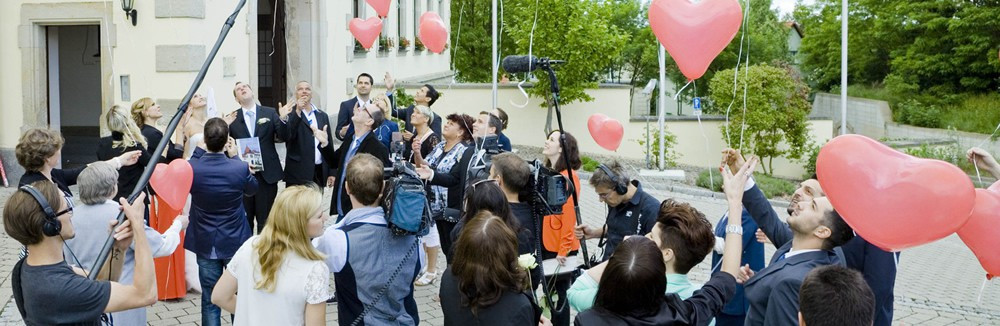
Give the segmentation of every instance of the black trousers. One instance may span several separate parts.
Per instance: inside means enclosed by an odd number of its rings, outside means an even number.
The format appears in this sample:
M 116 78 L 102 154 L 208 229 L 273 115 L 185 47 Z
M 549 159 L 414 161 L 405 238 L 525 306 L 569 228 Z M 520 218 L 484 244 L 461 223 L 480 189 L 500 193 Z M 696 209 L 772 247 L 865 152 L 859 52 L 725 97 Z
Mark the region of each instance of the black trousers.
M 542 290 L 547 295 L 552 288 L 558 295 L 558 301 L 553 303 L 555 307 L 550 307 L 551 315 L 551 321 L 553 326 L 570 326 L 570 309 L 567 299 L 566 294 L 575 278 L 573 273 L 561 274 L 553 277 L 547 278 L 549 289 Z M 542 251 L 542 259 L 556 259 L 557 253 L 548 251 L 543 246 Z M 563 266 L 567 269 L 575 269 L 577 266 Z M 568 255 L 575 255 L 577 251 L 572 251 Z
M 265 226 L 277 193 L 277 183 L 271 184 L 268 183 L 258 176 L 257 178 L 258 184 L 258 190 L 254 196 L 244 197 L 244 204 L 247 215 L 247 221 L 252 231 L 256 227 L 258 235 Z
M 286 188 L 293 186 L 300 185 L 307 185 L 311 183 L 315 184 L 320 190 L 322 192 L 324 191 L 327 183 L 324 176 L 325 170 L 322 164 L 318 164 L 320 165 L 315 165 L 314 172 L 313 180 L 308 182 L 298 181 L 286 181 Z

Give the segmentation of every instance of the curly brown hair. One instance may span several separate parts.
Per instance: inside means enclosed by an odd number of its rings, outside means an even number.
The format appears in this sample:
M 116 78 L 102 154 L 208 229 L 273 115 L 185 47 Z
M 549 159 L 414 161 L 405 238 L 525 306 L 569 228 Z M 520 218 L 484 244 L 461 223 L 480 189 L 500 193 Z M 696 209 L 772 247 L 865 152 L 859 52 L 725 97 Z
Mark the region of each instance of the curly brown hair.
M 473 315 L 477 314 L 477 310 L 495 304 L 508 291 L 520 292 L 527 288 L 527 273 L 517 265 L 518 253 L 517 237 L 514 231 L 499 217 L 483 209 L 465 225 L 455 245 L 455 258 L 451 269 L 458 282 L 463 305 L 471 308 Z
M 29 172 L 38 172 L 44 167 L 46 160 L 55 155 L 61 150 L 65 141 L 63 137 L 56 131 L 39 128 L 34 128 L 26 131 L 21 137 L 15 149 L 15 154 L 19 164 Z

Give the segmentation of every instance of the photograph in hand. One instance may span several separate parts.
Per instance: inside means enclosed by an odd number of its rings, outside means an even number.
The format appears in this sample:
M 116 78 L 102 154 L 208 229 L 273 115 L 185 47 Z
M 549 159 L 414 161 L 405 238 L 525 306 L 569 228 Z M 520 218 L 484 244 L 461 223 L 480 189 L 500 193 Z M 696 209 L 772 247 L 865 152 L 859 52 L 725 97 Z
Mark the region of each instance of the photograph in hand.
M 264 171 L 263 162 L 259 140 L 256 136 L 249 138 L 245 138 L 237 139 L 238 155 L 241 160 L 248 163 L 254 172 L 259 172 Z

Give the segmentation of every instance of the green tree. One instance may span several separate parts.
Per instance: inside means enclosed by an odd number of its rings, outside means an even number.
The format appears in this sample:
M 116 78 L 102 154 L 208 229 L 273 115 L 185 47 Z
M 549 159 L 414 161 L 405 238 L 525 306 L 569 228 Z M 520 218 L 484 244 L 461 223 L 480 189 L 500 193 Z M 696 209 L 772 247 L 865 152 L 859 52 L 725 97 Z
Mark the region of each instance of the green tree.
M 745 113 L 741 110 L 733 110 L 729 117 L 729 122 L 720 128 L 724 138 L 733 148 L 743 148 L 749 153 L 759 156 L 764 163 L 763 167 L 766 174 L 770 174 L 774 171 L 772 165 L 774 157 L 784 157 L 798 161 L 808 149 L 808 139 L 807 116 L 811 108 L 808 99 L 809 87 L 797 77 L 788 66 L 778 67 L 760 64 L 751 66 L 746 76 L 742 71 L 738 76 L 738 85 L 746 85 L 748 89 L 747 106 Z M 734 99 L 731 91 L 733 68 L 719 72 L 711 82 L 714 91 L 710 93 L 710 99 L 716 103 L 728 103 Z
M 451 7 L 452 14 L 450 39 L 451 39 L 452 62 L 457 73 L 457 79 L 463 82 L 487 83 L 492 81 L 492 54 L 492 28 L 491 1 L 473 0 L 451 0 Z M 513 54 L 513 42 L 506 35 L 507 30 L 501 27 L 498 36 L 501 55 Z M 509 12 L 505 12 L 502 18 L 498 12 L 498 19 L 503 21 L 523 18 L 511 16 Z M 510 4 L 511 0 L 503 1 Z

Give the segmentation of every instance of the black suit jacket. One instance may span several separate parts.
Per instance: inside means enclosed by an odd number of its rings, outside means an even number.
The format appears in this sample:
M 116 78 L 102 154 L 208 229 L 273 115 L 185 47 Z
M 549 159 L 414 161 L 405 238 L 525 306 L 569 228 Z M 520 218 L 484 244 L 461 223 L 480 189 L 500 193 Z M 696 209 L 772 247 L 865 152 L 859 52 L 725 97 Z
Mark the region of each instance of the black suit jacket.
M 151 153 L 163 138 L 164 134 L 158 129 L 152 126 L 143 124 L 141 128 L 141 132 L 148 142 L 147 151 Z M 168 138 L 167 142 L 167 147 L 165 148 L 166 158 L 160 157 L 159 162 L 166 163 L 178 158 L 183 158 L 183 149 L 175 147 L 173 142 Z
M 292 184 L 303 184 L 314 181 L 315 167 L 315 149 L 317 145 L 309 122 L 298 114 L 292 112 L 287 119 L 288 137 L 285 139 L 286 143 L 285 182 Z M 328 115 L 320 110 L 314 109 L 317 126 L 321 130 L 326 126 L 328 139 L 332 139 L 331 136 L 334 131 L 330 123 Z M 323 180 L 330 175 L 328 170 L 332 167 L 329 160 L 322 159 L 323 175 L 318 179 Z
M 269 107 L 257 105 L 256 108 L 255 118 L 258 120 L 255 127 L 255 134 L 251 135 L 245 123 L 244 113 L 242 108 L 237 110 L 237 116 L 235 120 L 230 126 L 230 136 L 235 139 L 255 137 L 258 137 L 261 148 L 261 152 L 263 160 L 264 171 L 255 174 L 258 178 L 262 178 L 267 184 L 275 184 L 283 179 L 283 173 L 281 163 L 275 147 L 275 142 L 282 142 L 288 138 L 288 129 L 285 123 L 281 121 L 275 109 Z M 269 121 L 261 122 L 265 117 Z
M 344 161 L 346 154 L 350 148 L 353 138 L 348 138 L 348 141 L 343 142 L 335 152 L 330 144 L 320 150 L 326 161 L 334 163 L 331 172 L 336 178 L 336 183 L 331 201 L 330 214 L 334 216 L 337 212 L 337 193 L 341 192 L 340 201 L 345 214 L 352 208 L 349 196 L 346 191 L 340 191 L 344 184 L 344 179 L 341 174 L 341 170 L 346 168 L 347 162 Z M 388 150 L 381 142 L 377 140 L 373 132 L 369 132 L 362 140 L 355 154 L 366 153 L 374 156 L 382 161 L 384 166 L 390 166 Z M 338 216 L 338 221 L 343 217 Z

